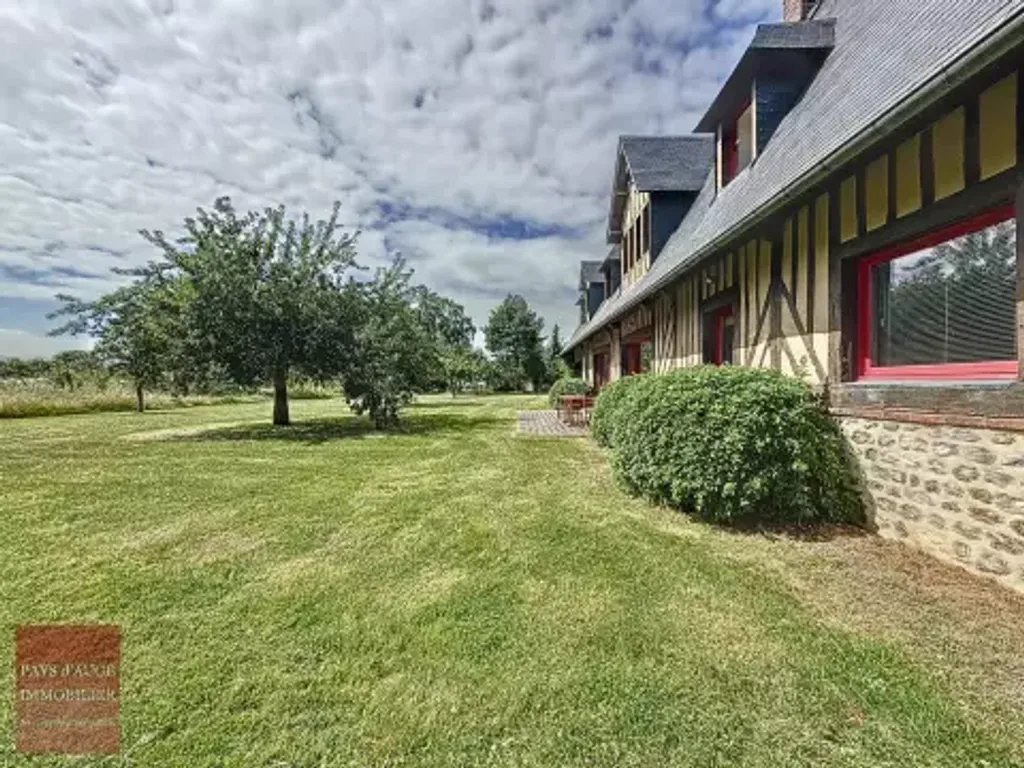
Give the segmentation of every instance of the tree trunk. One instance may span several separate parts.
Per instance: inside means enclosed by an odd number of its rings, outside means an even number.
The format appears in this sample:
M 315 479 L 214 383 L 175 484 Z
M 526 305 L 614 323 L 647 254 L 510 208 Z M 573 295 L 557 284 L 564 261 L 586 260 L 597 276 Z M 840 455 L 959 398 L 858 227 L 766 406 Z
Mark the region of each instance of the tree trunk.
M 290 426 L 289 408 L 287 390 L 287 370 L 283 368 L 276 369 L 273 376 L 274 396 L 274 401 L 273 424 L 276 426 Z
M 136 384 L 136 391 L 137 411 L 140 413 L 144 412 L 145 408 L 144 392 L 141 384 Z

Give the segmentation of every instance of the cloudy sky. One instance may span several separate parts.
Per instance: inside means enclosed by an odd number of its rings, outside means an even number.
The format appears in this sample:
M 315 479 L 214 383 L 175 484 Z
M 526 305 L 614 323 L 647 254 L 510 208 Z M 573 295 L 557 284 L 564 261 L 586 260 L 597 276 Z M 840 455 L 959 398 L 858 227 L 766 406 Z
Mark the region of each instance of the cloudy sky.
M 782 0 L 108 0 L 7 0 L 0 7 L 0 355 L 45 355 L 75 342 L 46 338 L 55 292 L 94 297 L 117 284 L 109 269 L 144 262 L 154 254 L 136 232 L 143 227 L 176 233 L 181 219 L 226 194 L 241 208 L 281 203 L 322 216 L 340 199 L 346 224 L 361 231 L 360 259 L 371 266 L 400 250 L 422 283 L 463 303 L 480 326 L 494 304 L 509 292 L 522 293 L 547 321 L 571 333 L 579 259 L 601 257 L 615 145 L 621 133 L 688 133 L 749 41 L 754 23 L 780 17 Z

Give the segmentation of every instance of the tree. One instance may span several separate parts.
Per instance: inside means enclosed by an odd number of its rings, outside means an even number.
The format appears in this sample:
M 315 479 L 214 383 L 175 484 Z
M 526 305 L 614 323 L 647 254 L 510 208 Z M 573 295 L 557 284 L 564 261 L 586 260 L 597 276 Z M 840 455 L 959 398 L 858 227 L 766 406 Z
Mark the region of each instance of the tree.
M 560 329 L 558 323 L 553 326 L 549 341 L 548 348 L 549 358 L 553 359 L 561 357 L 563 350 L 563 345 L 560 338 Z
M 51 331 L 50 335 L 70 334 L 75 335 L 87 334 L 98 339 L 94 353 L 109 365 L 112 370 L 123 373 L 132 379 L 135 388 L 138 412 L 145 410 L 145 391 L 159 385 L 164 378 L 172 348 L 180 336 L 180 317 L 176 312 L 172 289 L 159 273 L 147 271 L 145 276 L 133 271 L 115 270 L 118 274 L 139 276 L 139 280 L 103 296 L 90 303 L 65 294 L 56 296 L 63 306 L 48 317 L 70 317 L 64 325 Z
M 378 270 L 374 280 L 358 285 L 360 305 L 354 351 L 344 376 L 344 389 L 353 410 L 359 414 L 368 413 L 374 428 L 381 429 L 398 425 L 400 408 L 412 400 L 415 393 L 424 389 L 439 366 L 438 345 L 423 322 L 419 309 L 413 303 L 418 291 L 410 287 L 411 271 L 406 270 L 404 263 L 399 257 L 387 268 Z
M 186 236 L 172 244 L 161 231 L 141 233 L 162 252 L 163 261 L 150 266 L 150 274 L 173 274 L 182 281 L 186 356 L 223 371 L 236 385 L 247 386 L 272 382 L 274 393 L 273 424 L 290 424 L 287 382 L 292 371 L 321 382 L 337 375 L 351 355 L 355 328 L 354 291 L 350 289 L 348 271 L 355 267 L 355 235 L 340 233 L 339 204 L 335 204 L 330 218 L 313 223 L 305 213 L 300 221 L 286 219 L 285 206 L 237 215 L 228 197 L 222 197 L 208 211 L 200 208 L 196 217 L 185 219 Z
M 431 291 L 424 286 L 417 286 L 411 290 L 413 305 L 428 336 L 436 347 L 438 365 L 426 385 L 426 389 L 434 391 L 445 389 L 450 391 L 451 377 L 451 366 L 465 360 L 467 354 L 471 351 L 476 328 L 462 306 L 456 302 Z
M 52 358 L 51 369 L 53 377 L 58 386 L 73 391 L 82 385 L 87 378 L 91 378 L 103 382 L 105 378 L 104 366 L 97 356 L 92 352 L 84 350 L 67 350 L 58 353 Z
M 462 392 L 469 387 L 474 386 L 486 378 L 488 361 L 480 350 L 463 347 L 454 347 L 446 350 L 442 353 L 441 362 L 444 373 L 446 389 L 454 396 Z
M 52 369 L 52 364 L 50 360 L 43 358 L 34 358 L 26 359 L 13 357 L 0 360 L 0 378 L 23 379 L 41 378 L 49 375 Z
M 557 324 L 553 326 L 546 351 L 547 379 L 546 383 L 550 385 L 556 381 L 570 377 L 572 372 L 569 367 L 562 358 L 563 346 L 560 336 L 560 329 Z
M 464 307 L 453 300 L 435 293 L 423 286 L 417 286 L 412 293 L 412 298 L 420 317 L 430 336 L 445 348 L 471 348 L 476 331 L 475 325 L 466 313 Z
M 486 344 L 493 357 L 503 388 L 510 385 L 518 390 L 528 380 L 536 391 L 541 390 L 545 373 L 545 366 L 542 339 L 543 321 L 530 308 L 522 296 L 509 294 L 490 314 L 485 331 Z

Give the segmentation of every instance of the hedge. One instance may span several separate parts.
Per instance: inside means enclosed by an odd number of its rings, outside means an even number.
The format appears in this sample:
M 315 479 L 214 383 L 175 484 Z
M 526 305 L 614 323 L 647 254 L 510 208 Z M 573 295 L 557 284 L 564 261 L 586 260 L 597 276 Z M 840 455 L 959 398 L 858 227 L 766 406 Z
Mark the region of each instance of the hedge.
M 633 383 L 616 386 L 597 398 L 601 413 L 595 413 L 599 438 L 611 444 L 613 469 L 627 488 L 653 501 L 674 506 L 713 522 L 747 522 L 803 523 L 821 521 L 854 521 L 860 518 L 861 504 L 851 466 L 845 453 L 839 429 L 806 383 L 774 371 L 730 366 L 700 366 L 664 374 L 637 377 Z
M 614 434 L 619 415 L 624 411 L 623 402 L 631 389 L 652 378 L 650 373 L 630 376 L 624 376 L 606 385 L 600 392 L 595 401 L 591 415 L 590 424 L 591 431 L 598 443 L 610 447 L 614 441 Z
M 563 395 L 582 395 L 589 394 L 590 390 L 589 386 L 583 379 L 575 378 L 563 378 L 554 382 L 549 391 L 549 402 L 552 407 L 557 405 L 560 397 Z

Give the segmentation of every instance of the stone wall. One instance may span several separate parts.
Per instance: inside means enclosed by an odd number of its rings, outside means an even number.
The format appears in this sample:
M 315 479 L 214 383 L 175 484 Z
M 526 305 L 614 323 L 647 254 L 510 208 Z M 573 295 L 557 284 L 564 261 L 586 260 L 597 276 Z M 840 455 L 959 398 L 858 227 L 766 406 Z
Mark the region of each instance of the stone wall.
M 976 573 L 995 578 L 1010 587 L 1024 592 L 1024 434 L 1010 431 L 859 418 L 839 418 L 843 430 L 860 463 L 869 512 L 880 535 L 899 539 Z

